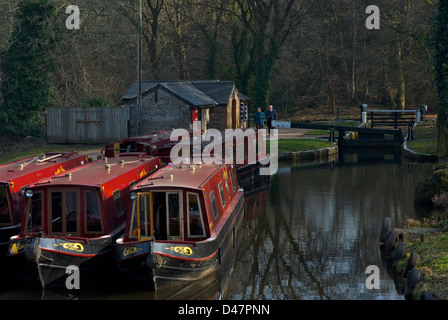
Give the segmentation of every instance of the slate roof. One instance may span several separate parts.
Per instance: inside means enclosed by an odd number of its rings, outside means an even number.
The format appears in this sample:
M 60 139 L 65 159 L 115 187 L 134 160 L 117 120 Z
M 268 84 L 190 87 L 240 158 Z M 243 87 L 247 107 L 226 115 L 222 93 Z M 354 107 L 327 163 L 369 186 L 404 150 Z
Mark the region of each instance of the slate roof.
M 163 88 L 167 90 L 172 93 L 180 99 L 193 106 L 198 107 L 210 106 L 214 106 L 218 104 L 216 101 L 194 86 L 192 84 L 184 82 L 161 82 L 158 86 Z
M 144 95 L 157 87 L 161 88 L 170 92 L 182 100 L 191 105 L 196 107 L 200 107 L 222 105 L 227 105 L 236 83 L 232 81 L 206 80 L 185 81 L 173 80 L 169 81 L 142 81 L 142 94 Z M 122 101 L 128 102 L 136 99 L 138 94 L 138 84 L 136 80 L 122 98 Z M 246 99 L 247 101 L 248 97 L 243 95 Z

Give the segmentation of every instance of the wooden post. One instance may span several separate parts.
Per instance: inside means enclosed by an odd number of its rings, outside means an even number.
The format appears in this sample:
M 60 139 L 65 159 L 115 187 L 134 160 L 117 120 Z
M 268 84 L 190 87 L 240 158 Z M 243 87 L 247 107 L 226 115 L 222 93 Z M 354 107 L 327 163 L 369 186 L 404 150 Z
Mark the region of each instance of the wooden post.
M 329 133 L 329 141 L 331 142 L 335 142 L 335 128 L 332 124 L 332 126 L 330 126 Z

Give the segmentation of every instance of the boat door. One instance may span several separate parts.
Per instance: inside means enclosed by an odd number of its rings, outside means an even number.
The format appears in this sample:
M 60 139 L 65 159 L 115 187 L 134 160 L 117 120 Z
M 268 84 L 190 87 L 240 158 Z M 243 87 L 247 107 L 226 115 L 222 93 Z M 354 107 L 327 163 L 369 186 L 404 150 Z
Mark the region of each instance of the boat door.
M 9 202 L 8 192 L 7 188 L 4 186 L 0 186 L 0 226 L 9 225 L 12 223 L 11 211 L 10 200 Z
M 183 240 L 184 235 L 183 228 L 183 217 L 182 192 L 149 192 L 147 193 L 139 193 L 136 203 L 134 207 L 133 222 L 131 229 L 131 237 L 137 237 L 139 241 L 158 240 Z

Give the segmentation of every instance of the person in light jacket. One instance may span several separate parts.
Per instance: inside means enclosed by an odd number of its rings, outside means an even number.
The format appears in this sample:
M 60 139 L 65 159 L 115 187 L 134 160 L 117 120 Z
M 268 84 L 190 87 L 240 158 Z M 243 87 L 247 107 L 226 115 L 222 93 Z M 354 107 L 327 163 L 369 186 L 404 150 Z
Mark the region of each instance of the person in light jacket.
M 266 111 L 265 115 L 266 115 L 268 130 L 268 134 L 271 135 L 272 127 L 272 121 L 274 120 L 278 120 L 277 114 L 272 105 L 270 105 L 268 110 Z

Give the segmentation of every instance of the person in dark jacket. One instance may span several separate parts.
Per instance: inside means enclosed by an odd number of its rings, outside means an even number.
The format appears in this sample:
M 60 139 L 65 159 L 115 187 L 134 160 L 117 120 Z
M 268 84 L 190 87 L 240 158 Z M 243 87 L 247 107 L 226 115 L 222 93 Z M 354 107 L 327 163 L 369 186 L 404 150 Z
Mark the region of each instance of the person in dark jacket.
M 254 116 L 254 122 L 256 125 L 256 129 L 263 129 L 264 123 L 265 118 L 266 118 L 265 114 L 261 111 L 261 108 L 258 108 L 257 111 Z
M 278 120 L 277 114 L 272 105 L 270 105 L 268 110 L 267 110 L 265 114 L 266 116 L 268 129 L 268 133 L 270 136 L 272 129 L 272 121 L 274 120 Z

